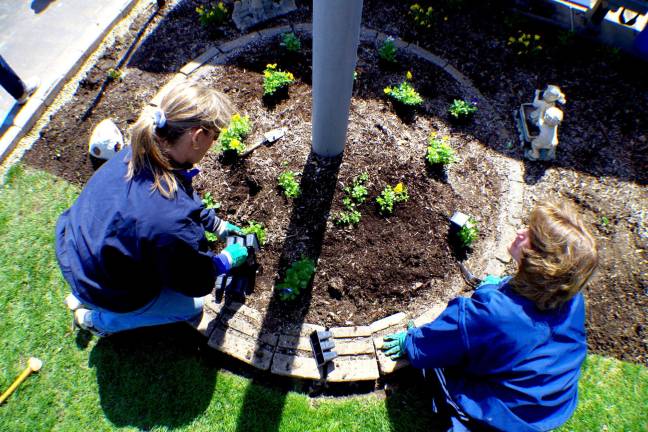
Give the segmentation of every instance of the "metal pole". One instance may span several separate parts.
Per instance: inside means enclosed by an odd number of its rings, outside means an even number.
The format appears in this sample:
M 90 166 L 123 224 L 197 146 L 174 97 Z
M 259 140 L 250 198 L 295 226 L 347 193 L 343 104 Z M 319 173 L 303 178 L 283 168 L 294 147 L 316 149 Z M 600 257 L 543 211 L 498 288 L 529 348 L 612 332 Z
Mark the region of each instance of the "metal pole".
M 357 60 L 357 51 L 359 40 L 363 0 L 314 0 L 313 9 L 313 80 L 312 139 L 313 151 L 320 156 L 336 156 L 344 151 L 353 83 L 353 75 Z

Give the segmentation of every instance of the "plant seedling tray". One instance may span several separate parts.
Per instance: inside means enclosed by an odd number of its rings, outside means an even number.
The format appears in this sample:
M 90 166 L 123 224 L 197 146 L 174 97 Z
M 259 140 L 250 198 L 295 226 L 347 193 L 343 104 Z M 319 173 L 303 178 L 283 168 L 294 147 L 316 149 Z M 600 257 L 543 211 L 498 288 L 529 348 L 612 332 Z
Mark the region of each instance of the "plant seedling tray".
M 323 367 L 338 356 L 336 352 L 331 350 L 336 346 L 332 339 L 332 335 L 330 331 L 313 331 L 310 336 L 310 341 L 314 358 L 320 371 L 324 379 L 326 374 L 326 368 Z
M 224 294 L 227 293 L 239 296 L 244 296 L 248 295 L 253 291 L 256 279 L 256 274 L 260 267 L 256 259 L 256 253 L 260 251 L 259 243 L 256 234 L 252 233 L 245 235 L 231 235 L 226 238 L 226 246 L 238 244 L 247 248 L 248 256 L 244 264 L 234 269 L 228 274 L 219 275 L 216 280 L 215 286 L 216 300 L 220 302 Z

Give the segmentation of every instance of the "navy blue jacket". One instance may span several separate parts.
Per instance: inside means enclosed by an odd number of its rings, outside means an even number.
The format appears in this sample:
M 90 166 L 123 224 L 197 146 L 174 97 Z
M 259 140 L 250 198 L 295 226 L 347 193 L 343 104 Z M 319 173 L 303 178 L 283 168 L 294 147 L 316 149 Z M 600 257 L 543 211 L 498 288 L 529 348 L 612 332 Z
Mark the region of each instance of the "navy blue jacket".
M 204 230 L 214 231 L 220 222 L 213 210 L 207 210 L 192 187 L 190 176 L 184 171 L 177 171 L 179 186 L 175 199 L 168 199 L 152 188 L 153 176 L 149 170 L 141 170 L 132 180 L 126 180 L 127 165 L 132 154 L 129 145 L 103 165 L 91 178 L 74 204 L 60 216 L 56 228 L 56 255 L 63 274 L 75 295 L 81 300 L 96 306 L 116 312 L 127 312 L 136 310 L 153 301 L 164 287 L 194 297 L 206 295 L 213 289 L 217 275 L 228 270 L 230 266 L 224 255 L 210 252 Z
M 458 297 L 450 302 L 446 310 L 434 321 L 421 327 L 409 329 L 405 344 L 407 357 L 415 368 L 445 368 L 446 387 L 453 402 L 474 420 L 499 430 L 520 432 L 550 430 L 564 423 L 576 408 L 579 371 L 586 354 L 584 299 L 580 293 L 557 310 L 541 311 L 529 300 L 516 293 L 509 287 L 507 277 L 496 284 L 484 285 L 477 289 L 471 298 Z

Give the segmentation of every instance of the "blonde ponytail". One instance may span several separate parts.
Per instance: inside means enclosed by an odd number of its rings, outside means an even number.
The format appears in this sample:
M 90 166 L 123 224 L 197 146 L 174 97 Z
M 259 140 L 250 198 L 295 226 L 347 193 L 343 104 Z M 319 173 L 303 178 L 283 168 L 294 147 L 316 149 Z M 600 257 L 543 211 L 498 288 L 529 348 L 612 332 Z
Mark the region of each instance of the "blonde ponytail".
M 232 111 L 230 102 L 226 96 L 216 90 L 204 87 L 192 81 L 188 81 L 177 85 L 167 92 L 161 100 L 159 110 L 161 110 L 166 120 L 165 124 L 159 125 L 154 114 L 158 108 L 147 108 L 133 127 L 131 137 L 132 158 L 129 163 L 126 179 L 130 180 L 141 170 L 148 170 L 153 176 L 152 189 L 157 191 L 166 198 L 171 199 L 175 196 L 178 186 L 172 163 L 166 152 L 165 147 L 173 147 L 182 135 L 193 128 L 199 127 L 218 134 L 221 128 L 226 127 Z

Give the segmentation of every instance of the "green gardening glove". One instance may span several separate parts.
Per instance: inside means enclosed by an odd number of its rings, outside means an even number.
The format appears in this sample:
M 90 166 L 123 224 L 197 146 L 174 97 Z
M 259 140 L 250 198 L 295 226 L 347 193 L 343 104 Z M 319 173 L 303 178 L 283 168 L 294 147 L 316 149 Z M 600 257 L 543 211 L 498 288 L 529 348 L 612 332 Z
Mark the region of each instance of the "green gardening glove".
M 226 228 L 225 226 L 226 231 L 230 234 L 243 234 L 243 232 L 241 228 L 231 223 L 227 222 L 226 223 Z
M 233 244 L 226 247 L 221 253 L 225 255 L 229 262 L 231 267 L 237 267 L 243 264 L 246 260 L 248 255 L 247 248 L 241 245 L 237 244 Z
M 407 334 L 407 331 L 392 334 L 387 335 L 383 337 L 384 343 L 381 349 L 386 352 L 384 353 L 388 356 L 393 360 L 396 360 L 405 356 L 405 342 Z M 408 320 L 407 330 L 409 330 L 414 327 L 414 323 L 411 319 L 409 322 Z
M 389 356 L 393 360 L 395 360 L 404 357 L 405 353 L 405 340 L 408 332 L 400 332 L 396 333 L 387 335 L 383 337 L 384 343 L 381 349 L 385 351 L 385 355 Z
M 243 235 L 242 229 L 235 225 L 229 222 L 221 221 L 216 230 L 217 235 L 221 241 L 224 241 L 228 235 L 237 234 Z

